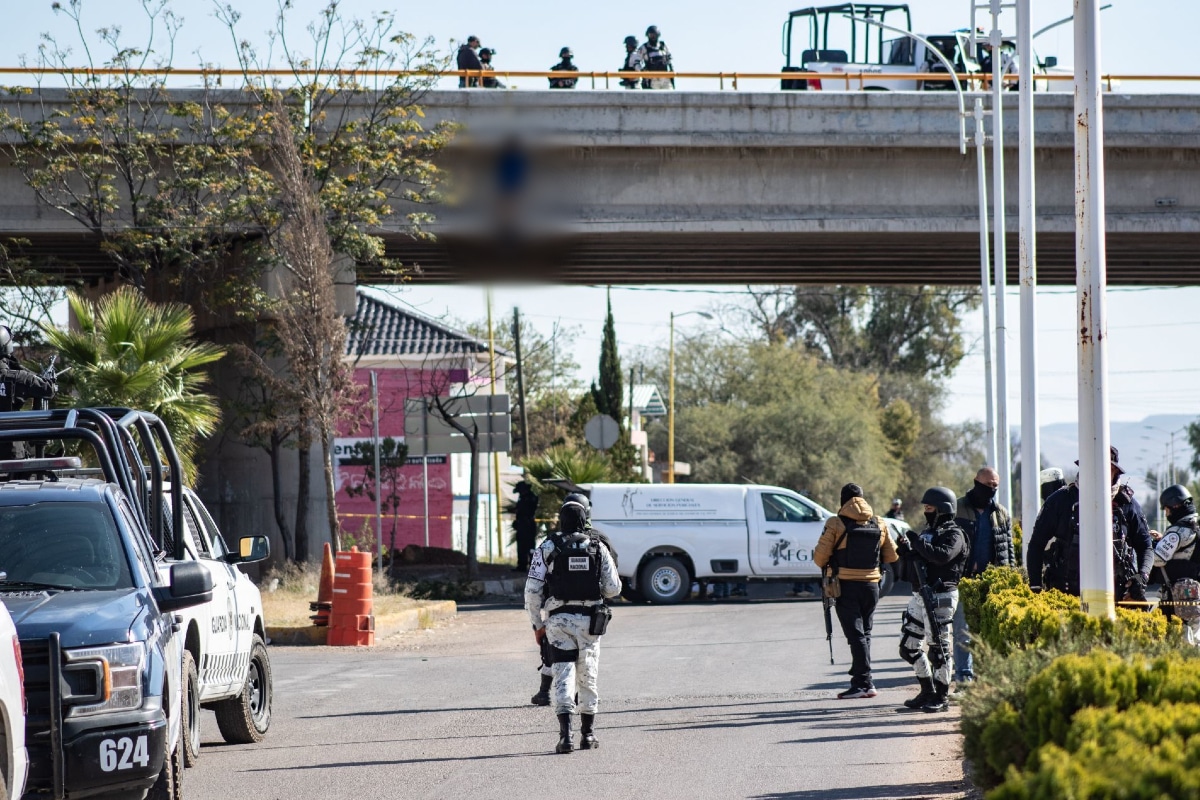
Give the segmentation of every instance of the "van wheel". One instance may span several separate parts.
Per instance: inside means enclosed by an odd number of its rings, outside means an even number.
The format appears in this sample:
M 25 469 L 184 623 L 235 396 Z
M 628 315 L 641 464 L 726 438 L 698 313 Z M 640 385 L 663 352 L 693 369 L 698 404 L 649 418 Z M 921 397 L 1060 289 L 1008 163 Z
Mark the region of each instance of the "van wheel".
M 883 564 L 881 568 L 880 597 L 888 596 L 895 583 L 895 575 L 893 565 L 889 564 Z
M 238 696 L 213 705 L 220 731 L 226 742 L 232 744 L 247 744 L 261 742 L 269 727 L 271 717 L 272 683 L 271 667 L 266 647 L 261 638 L 255 634 L 251 651 L 249 672 L 245 686 Z
M 677 604 L 689 595 L 692 581 L 688 570 L 677 558 L 670 556 L 661 556 L 652 559 L 643 566 L 640 576 L 641 591 L 646 599 L 655 604 Z
M 182 736 L 184 744 L 184 761 L 186 767 L 193 767 L 200 757 L 201 733 L 200 708 L 197 666 L 192 653 L 186 649 L 183 654 L 183 663 L 184 691 L 182 721 Z

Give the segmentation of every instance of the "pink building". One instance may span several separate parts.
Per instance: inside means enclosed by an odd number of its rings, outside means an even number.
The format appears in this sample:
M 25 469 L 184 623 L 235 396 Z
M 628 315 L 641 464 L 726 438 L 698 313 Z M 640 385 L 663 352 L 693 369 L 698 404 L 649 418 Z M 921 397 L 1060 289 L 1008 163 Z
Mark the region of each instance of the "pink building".
M 366 422 L 356 430 L 347 429 L 335 440 L 337 503 L 342 526 L 363 545 L 374 548 L 375 501 L 362 490 L 368 468 L 355 464 L 356 442 L 371 442 L 369 375 L 375 371 L 378 387 L 381 440 L 404 441 L 404 411 L 406 399 L 490 392 L 488 343 L 449 328 L 373 291 L 357 289 L 356 313 L 349 321 L 347 357 L 355 366 L 355 382 L 364 387 Z M 466 504 L 469 491 L 469 454 L 451 454 L 409 457 L 402 466 L 382 470 L 382 527 L 384 547 L 400 548 L 410 544 L 466 550 Z M 504 557 L 508 548 L 497 542 L 490 456 L 481 456 L 479 546 L 480 557 Z M 506 352 L 497 351 L 497 394 L 505 391 L 501 377 L 509 360 Z M 509 470 L 508 454 L 500 454 L 502 476 Z M 388 453 L 385 442 L 380 455 Z

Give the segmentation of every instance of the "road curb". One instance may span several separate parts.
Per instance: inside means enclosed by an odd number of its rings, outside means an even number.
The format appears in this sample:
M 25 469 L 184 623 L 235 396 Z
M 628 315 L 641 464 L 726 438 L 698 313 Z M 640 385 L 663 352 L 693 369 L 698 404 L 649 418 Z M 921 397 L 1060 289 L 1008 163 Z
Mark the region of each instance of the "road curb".
M 455 601 L 446 600 L 429 602 L 419 606 L 390 614 L 375 617 L 376 640 L 387 638 L 401 632 L 422 629 L 432 627 L 435 622 L 455 616 L 457 612 L 457 605 Z M 326 646 L 328 627 L 307 626 L 266 626 L 266 633 L 272 645 Z

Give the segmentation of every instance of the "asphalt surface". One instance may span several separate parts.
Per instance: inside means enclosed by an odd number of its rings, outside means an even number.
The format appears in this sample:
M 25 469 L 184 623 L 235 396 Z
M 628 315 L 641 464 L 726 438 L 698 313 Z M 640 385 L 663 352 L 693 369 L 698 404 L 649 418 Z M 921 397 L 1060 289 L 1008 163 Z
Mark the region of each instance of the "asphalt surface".
M 848 685 L 849 653 L 834 620 L 836 666 L 830 666 L 819 601 L 692 602 L 672 607 L 618 605 L 601 649 L 599 750 L 554 755 L 558 727 L 551 709 L 528 704 L 538 685 L 536 647 L 524 612 L 511 603 L 461 608 L 458 617 L 432 630 L 402 634 L 374 648 L 271 647 L 275 692 L 272 729 L 261 745 L 223 745 L 211 713 L 205 712 L 201 761 L 185 775 L 187 800 L 331 798 L 341 799 L 578 797 L 585 798 L 809 798 L 827 800 L 961 797 L 965 791 L 956 710 L 938 715 L 897 710 L 916 688 L 910 667 L 897 657 L 898 634 L 904 595 L 885 598 L 876 614 L 875 675 L 881 694 L 873 700 L 839 701 L 834 695 Z

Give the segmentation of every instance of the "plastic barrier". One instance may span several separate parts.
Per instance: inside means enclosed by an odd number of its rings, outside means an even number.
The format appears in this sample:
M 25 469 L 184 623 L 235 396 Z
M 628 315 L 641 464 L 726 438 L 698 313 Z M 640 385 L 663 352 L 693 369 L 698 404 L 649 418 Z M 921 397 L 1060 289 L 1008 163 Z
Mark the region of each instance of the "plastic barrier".
M 334 566 L 332 612 L 330 618 L 327 644 L 333 646 L 370 646 L 374 644 L 373 589 L 371 565 L 371 554 L 359 552 L 356 546 L 348 552 L 337 552 Z
M 311 610 L 317 613 L 310 617 L 314 626 L 327 627 L 332 609 L 334 570 L 333 556 L 330 544 L 325 542 L 319 582 L 318 597 L 316 601 L 309 604 Z

